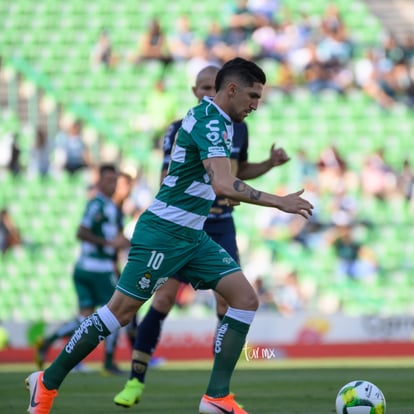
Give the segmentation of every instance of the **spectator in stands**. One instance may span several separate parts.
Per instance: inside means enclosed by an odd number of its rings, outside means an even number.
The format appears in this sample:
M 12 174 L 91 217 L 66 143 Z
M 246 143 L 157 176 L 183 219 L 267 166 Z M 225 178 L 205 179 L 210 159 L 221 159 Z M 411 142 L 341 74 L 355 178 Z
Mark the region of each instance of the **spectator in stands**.
M 275 75 L 274 87 L 279 90 L 285 94 L 290 96 L 296 88 L 296 77 L 287 61 L 283 60 L 285 61 L 280 62 L 277 72 Z
M 414 173 L 411 164 L 408 158 L 403 161 L 403 167 L 397 178 L 397 187 L 400 193 L 404 198 L 409 205 L 413 199 L 414 189 Z
M 39 175 L 43 177 L 49 173 L 50 161 L 50 147 L 47 135 L 43 129 L 39 127 L 36 131 L 34 142 L 30 151 L 30 157 L 28 169 L 29 173 L 32 174 Z
M 387 84 L 387 93 L 393 98 L 397 101 L 405 104 L 409 107 L 414 107 L 414 75 L 413 70 L 414 66 L 409 64 L 409 62 L 403 56 L 400 61 L 394 64 L 391 69 L 389 74 L 389 78 Z
M 356 199 L 348 192 L 343 182 L 335 189 L 332 194 L 332 198 L 328 206 L 329 215 L 331 219 L 330 225 L 335 226 L 342 226 L 346 224 L 356 224 L 358 216 L 358 203 Z
M 390 67 L 404 60 L 404 49 L 399 43 L 396 37 L 391 33 L 387 33 L 383 38 L 382 42 L 380 46 L 380 49 L 383 55 L 384 63 Z
M 8 168 L 11 173 L 16 176 L 20 173 L 22 168 L 20 156 L 21 156 L 21 149 L 19 143 L 19 135 L 15 132 L 12 137 L 10 152 L 10 156 L 8 164 Z
M 364 245 L 357 240 L 353 232 L 354 228 L 351 223 L 346 223 L 333 227 L 329 232 L 327 239 L 329 244 L 332 244 L 336 255 L 338 259 L 337 268 L 338 275 L 340 279 L 347 278 L 361 280 L 371 280 L 377 276 L 378 266 L 375 254 L 367 245 Z
M 187 68 L 188 78 L 192 80 L 196 78 L 197 74 L 204 68 L 208 66 L 219 66 L 223 63 L 221 58 L 219 58 L 219 54 L 215 53 L 219 50 L 214 47 L 214 50 L 207 47 L 205 43 L 202 39 L 195 39 L 192 45 L 191 54 L 191 58 L 187 62 Z M 225 48 L 229 49 L 226 45 Z
M 258 296 L 259 300 L 259 310 L 273 310 L 278 309 L 272 292 L 266 284 L 265 279 L 259 275 L 254 279 L 253 286 Z
M 322 242 L 323 236 L 326 226 L 326 224 L 323 220 L 321 212 L 321 203 L 318 185 L 317 187 L 315 180 L 311 179 L 305 179 L 302 183 L 303 188 L 304 188 L 308 198 L 314 206 L 314 211 L 312 217 L 307 221 L 301 219 L 293 220 L 291 227 L 294 231 L 293 236 L 293 241 L 297 242 L 306 249 L 313 249 L 318 248 Z
M 380 54 L 374 48 L 370 48 L 365 51 L 364 57 L 356 60 L 354 66 L 354 80 L 356 85 L 361 88 L 364 93 L 365 93 L 375 101 L 382 107 L 389 108 L 393 106 L 395 102 L 394 98 L 385 92 L 384 87 L 383 88 L 385 78 L 389 69 L 385 68 L 380 57 Z
M 20 232 L 15 224 L 13 219 L 10 214 L 9 210 L 7 208 L 3 208 L 0 212 L 0 250 L 3 255 L 12 248 L 18 245 L 22 244 L 22 240 Z
M 299 281 L 297 271 L 295 270 L 288 270 L 278 281 L 275 292 L 275 300 L 278 311 L 284 315 L 290 315 L 296 312 L 303 311 L 306 307 L 306 297 Z
M 207 54 L 206 58 L 210 60 L 211 64 L 215 64 L 221 66 L 226 61 L 231 59 L 235 56 L 235 52 L 229 44 L 227 43 L 225 30 L 223 28 L 217 21 L 212 21 L 209 26 L 208 31 L 204 39 L 204 44 Z M 202 68 L 197 68 L 199 69 L 194 71 L 195 74 L 199 72 Z
M 100 33 L 96 43 L 92 49 L 90 59 L 92 68 L 96 68 L 101 66 L 110 67 L 114 66 L 117 62 L 118 58 L 113 52 L 111 41 L 109 34 L 107 30 L 102 30 Z
M 260 26 L 260 19 L 253 13 L 249 9 L 247 5 L 247 0 L 236 0 L 232 6 L 228 15 L 224 30 L 225 36 L 224 38 L 227 45 L 232 48 L 234 55 L 228 58 L 230 59 L 236 56 L 243 57 L 249 59 L 252 55 L 252 51 L 249 45 L 250 37 L 254 30 Z
M 409 33 L 407 34 L 406 34 L 402 41 L 402 44 L 401 44 L 403 51 L 405 59 L 412 64 L 414 64 L 414 34 L 410 33 Z
M 317 163 L 309 157 L 307 151 L 303 148 L 298 148 L 295 155 L 292 160 L 292 174 L 295 174 L 295 181 L 297 184 L 310 181 L 316 181 L 317 175 Z
M 255 54 L 255 59 L 274 59 L 280 62 L 283 62 L 285 58 L 285 51 L 278 50 L 278 41 L 280 37 L 280 27 L 278 27 L 276 23 L 272 22 L 267 24 L 264 24 L 255 29 L 251 36 L 251 39 L 259 49 L 256 55 Z
M 392 34 L 388 34 L 384 39 L 382 43 L 380 53 L 381 53 L 380 66 L 382 70 L 379 84 L 384 94 L 394 102 L 401 102 L 410 106 L 414 106 L 414 76 L 411 67 L 412 64 L 406 59 L 406 52 L 404 48 Z
M 168 65 L 172 60 L 171 52 L 168 45 L 168 39 L 161 26 L 160 22 L 157 18 L 153 18 L 150 22 L 147 31 L 144 32 L 140 38 L 137 46 L 137 50 L 130 55 L 129 60 L 136 64 L 139 64 L 143 61 L 152 60 L 161 61 L 164 65 Z
M 253 32 L 260 24 L 260 19 L 249 9 L 248 4 L 248 0 L 235 0 L 230 11 L 227 27 L 227 41 L 232 44 L 239 44 L 245 42 L 248 38 Z
M 384 150 L 380 148 L 365 158 L 361 174 L 361 188 L 364 195 L 368 197 L 374 197 L 383 201 L 387 200 L 391 195 L 395 193 L 397 177 L 395 173 L 385 160 L 384 155 Z
M 317 164 L 318 170 L 319 185 L 322 192 L 327 191 L 331 192 L 345 183 L 345 175 L 347 171 L 347 165 L 346 161 L 339 152 L 336 146 L 332 144 L 323 149 L 320 153 Z
M 348 63 L 352 57 L 353 49 L 352 45 L 348 38 L 346 37 L 344 32 L 338 29 L 334 29 L 323 37 L 318 43 L 317 49 L 319 58 L 325 62 L 334 62 L 340 65 L 344 65 Z
M 169 50 L 171 51 L 172 59 L 175 61 L 184 61 L 190 59 L 192 56 L 192 47 L 195 41 L 196 37 L 194 33 L 191 28 L 189 15 L 182 15 L 177 18 L 175 30 L 172 33 L 168 38 Z
M 305 220 L 291 216 L 284 212 L 273 209 L 268 209 L 262 212 L 258 218 L 257 226 L 262 238 L 270 250 L 272 262 L 283 257 L 285 243 L 296 241 L 301 244 L 303 244 L 303 240 L 296 239 L 301 233 L 305 226 Z M 275 194 L 283 193 L 286 189 L 277 188 Z
M 58 163 L 63 163 L 63 169 L 72 174 L 76 173 L 78 171 L 91 166 L 91 161 L 88 147 L 87 146 L 82 137 L 82 123 L 78 120 L 71 123 L 66 130 L 59 133 L 56 138 L 56 150 L 58 153 Z
M 248 10 L 255 16 L 257 20 L 259 25 L 266 25 L 276 21 L 278 16 L 278 13 L 280 9 L 281 5 L 279 0 L 248 0 L 247 5 Z
M 326 61 L 321 60 L 318 54 L 316 43 L 310 43 L 308 46 L 309 58 L 304 70 L 304 76 L 307 87 L 314 95 L 324 90 L 331 90 L 338 93 L 343 93 L 344 89 L 340 82 L 339 83 L 340 78 L 338 75 L 342 69 L 336 60 Z
M 345 25 L 341 14 L 337 6 L 333 3 L 328 3 L 322 16 L 320 26 L 320 31 L 323 36 L 329 36 L 333 34 L 338 34 L 339 36 L 344 37 L 346 33 Z

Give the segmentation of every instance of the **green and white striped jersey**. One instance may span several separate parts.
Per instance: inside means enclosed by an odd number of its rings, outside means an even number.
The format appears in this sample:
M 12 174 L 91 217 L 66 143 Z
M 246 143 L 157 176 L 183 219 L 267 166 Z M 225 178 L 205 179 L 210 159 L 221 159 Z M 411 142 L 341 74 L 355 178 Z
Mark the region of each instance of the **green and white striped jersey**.
M 216 196 L 211 185 L 208 175 L 203 166 L 202 160 L 217 157 L 230 157 L 233 137 L 233 124 L 229 116 L 225 113 L 209 98 L 205 97 L 199 105 L 191 109 L 183 120 L 182 125 L 177 135 L 172 152 L 168 172 L 157 195 L 148 210 L 169 223 L 163 222 L 164 227 L 168 225 L 168 230 L 175 232 L 186 229 L 185 233 L 191 236 L 192 231 L 201 231 L 212 204 Z
M 113 202 L 113 201 L 102 194 L 98 193 L 95 198 L 91 199 L 87 204 L 86 208 L 81 221 L 81 225 L 89 229 L 94 235 L 110 240 L 116 237 L 122 231 L 123 223 L 123 219 L 121 211 Z M 94 272 L 110 272 L 114 270 L 115 266 L 115 261 L 117 252 L 115 248 L 108 246 L 99 246 L 82 240 L 80 256 L 76 264 L 77 267 L 84 270 Z

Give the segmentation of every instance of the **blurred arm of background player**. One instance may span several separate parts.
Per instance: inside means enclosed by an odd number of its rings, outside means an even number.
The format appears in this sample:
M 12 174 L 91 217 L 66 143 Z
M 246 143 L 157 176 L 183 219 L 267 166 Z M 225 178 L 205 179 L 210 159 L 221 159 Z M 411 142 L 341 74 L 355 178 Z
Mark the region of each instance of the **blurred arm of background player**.
M 270 150 L 270 154 L 269 158 L 259 163 L 254 163 L 247 161 L 241 162 L 238 167 L 237 177 L 243 180 L 252 179 L 262 175 L 267 172 L 274 167 L 279 166 L 284 164 L 290 160 L 290 158 L 287 154 L 284 149 L 280 147 L 277 149 L 275 144 L 273 144 Z
M 77 233 L 77 237 L 79 240 L 86 241 L 99 246 L 110 246 L 117 249 L 125 248 L 129 247 L 130 243 L 128 239 L 121 233 L 114 238 L 110 240 L 105 239 L 105 238 L 94 235 L 91 230 L 83 226 L 79 226 L 78 232 Z

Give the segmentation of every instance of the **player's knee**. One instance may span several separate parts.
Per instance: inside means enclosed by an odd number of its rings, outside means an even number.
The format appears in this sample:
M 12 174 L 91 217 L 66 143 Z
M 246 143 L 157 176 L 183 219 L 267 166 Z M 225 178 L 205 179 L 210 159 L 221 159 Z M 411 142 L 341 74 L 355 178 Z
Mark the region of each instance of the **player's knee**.
M 255 311 L 258 309 L 259 305 L 259 301 L 257 296 L 254 291 L 253 291 L 248 294 L 243 295 L 239 295 L 235 300 L 234 299 L 230 305 L 230 306 L 234 308 L 244 310 Z
M 114 295 L 108 303 L 107 306 L 113 315 L 118 321 L 121 326 L 126 326 L 136 315 L 137 310 L 139 309 L 143 302 L 140 302 L 127 297 L 127 296 L 119 294 L 120 295 Z
M 175 295 L 171 294 L 167 291 L 160 291 L 155 294 L 155 295 L 151 306 L 157 310 L 158 311 L 166 314 L 170 311 L 173 306 L 175 302 Z
M 256 311 L 258 309 L 259 305 L 259 300 L 257 295 L 253 289 L 250 292 L 245 294 L 242 298 L 243 304 L 243 309 L 252 311 Z
M 118 321 L 122 327 L 128 325 L 135 316 L 136 314 L 136 310 L 132 309 L 129 311 L 130 310 L 125 310 L 124 312 L 120 314 L 118 312 L 117 317 Z
M 259 305 L 259 300 L 257 295 L 253 292 L 252 293 L 247 299 L 246 310 L 250 310 L 255 311 L 258 309 Z

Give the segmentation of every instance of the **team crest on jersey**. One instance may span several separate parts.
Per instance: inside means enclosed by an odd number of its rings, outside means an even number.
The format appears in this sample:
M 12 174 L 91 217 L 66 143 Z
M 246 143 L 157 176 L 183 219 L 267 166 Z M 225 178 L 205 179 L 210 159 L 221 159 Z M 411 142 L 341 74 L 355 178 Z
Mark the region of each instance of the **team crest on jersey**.
M 150 286 L 151 278 L 151 274 L 149 273 L 145 273 L 143 277 L 138 281 L 137 285 L 138 285 L 140 289 L 144 290 L 149 288 Z
M 226 141 L 227 141 L 228 137 L 228 135 L 226 131 L 223 131 L 222 134 L 223 139 Z

